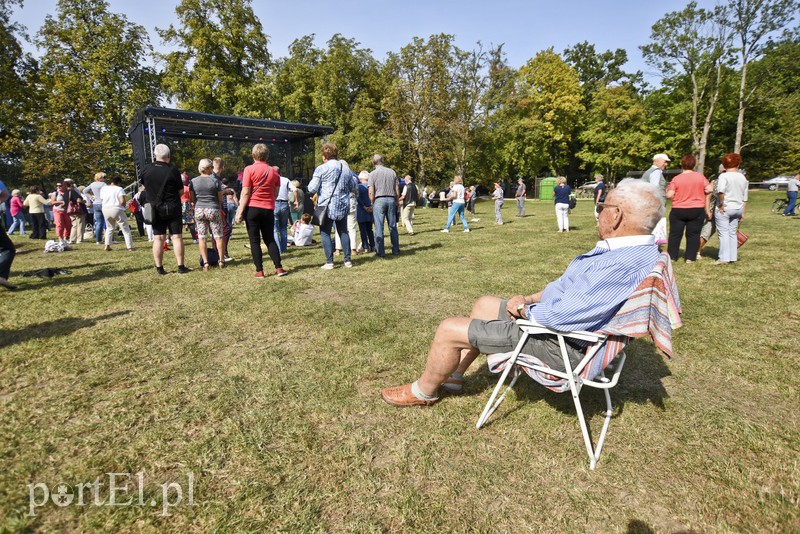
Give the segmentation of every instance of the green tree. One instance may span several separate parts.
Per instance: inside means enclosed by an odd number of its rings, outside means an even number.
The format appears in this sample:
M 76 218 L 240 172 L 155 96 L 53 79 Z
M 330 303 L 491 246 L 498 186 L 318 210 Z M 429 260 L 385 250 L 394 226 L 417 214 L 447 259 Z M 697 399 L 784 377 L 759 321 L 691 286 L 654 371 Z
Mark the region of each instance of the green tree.
M 309 123 L 318 123 L 318 115 L 314 106 L 315 74 L 322 60 L 323 51 L 314 46 L 314 34 L 294 40 L 289 49 L 289 56 L 278 60 L 275 64 L 272 77 L 274 88 L 272 92 L 275 98 L 277 109 L 276 118 L 282 120 Z
M 508 65 L 502 44 L 489 49 L 486 60 L 487 66 L 487 76 L 486 87 L 481 98 L 481 121 L 475 133 L 476 167 L 483 171 L 477 178 L 476 182 L 489 188 L 494 181 L 504 181 L 518 175 L 512 159 L 506 153 L 506 148 L 512 140 L 513 125 L 517 118 L 514 105 L 517 71 Z
M 387 123 L 388 133 L 401 144 L 401 160 L 397 166 L 399 171 L 413 170 L 419 182 L 440 183 L 447 180 L 454 169 L 454 160 L 442 155 L 453 154 L 453 142 L 451 136 L 453 109 L 453 69 L 457 58 L 452 35 L 440 34 L 431 36 L 427 41 L 416 37 L 398 53 L 390 53 L 386 63 L 384 76 L 391 84 L 384 99 L 382 107 L 388 115 Z
M 4 95 L 0 101 L 0 175 L 5 180 L 16 183 L 21 180 L 22 158 L 25 148 L 33 137 L 30 123 L 20 118 L 31 114 L 31 109 L 36 103 L 33 91 L 33 84 L 36 71 L 36 63 L 30 55 L 24 53 L 20 41 L 27 38 L 24 27 L 17 23 L 11 23 L 12 6 L 22 6 L 21 0 L 0 0 L 0 71 L 4 72 L 0 79 L 0 94 Z
M 599 89 L 624 82 L 629 82 L 641 79 L 641 73 L 631 74 L 624 71 L 622 67 L 628 61 L 627 52 L 623 49 L 610 50 L 600 53 L 596 51 L 595 45 L 584 41 L 564 50 L 563 56 L 566 63 L 573 67 L 576 71 L 582 88 L 584 105 L 588 108 L 591 104 L 591 96 Z
M 699 172 L 703 172 L 707 149 L 708 137 L 713 121 L 723 79 L 724 66 L 730 46 L 730 34 L 722 22 L 726 15 L 724 8 L 718 7 L 711 11 L 697 7 L 697 2 L 691 1 L 684 10 L 668 13 L 652 26 L 651 43 L 641 47 L 646 62 L 660 69 L 666 77 L 679 77 L 685 75 L 691 82 L 691 133 L 693 144 L 692 150 L 697 156 Z M 700 119 L 705 109 L 705 118 L 701 127 Z
M 320 122 L 335 127 L 335 132 L 329 137 L 338 147 L 341 155 L 351 163 L 363 166 L 369 162 L 373 148 L 363 146 L 364 139 L 355 139 L 362 133 L 360 129 L 355 129 L 356 123 L 368 131 L 378 133 L 381 122 L 380 114 L 374 112 L 382 98 L 384 91 L 384 84 L 380 78 L 380 65 L 372 56 L 370 50 L 359 47 L 359 42 L 336 34 L 329 41 L 319 63 L 315 68 L 312 98 L 312 103 Z
M 579 158 L 593 167 L 594 171 L 602 171 L 609 180 L 614 180 L 627 171 L 635 168 L 642 160 L 647 159 L 651 144 L 647 131 L 646 112 L 642 99 L 629 83 L 615 87 L 603 87 L 596 91 L 587 115 L 586 126 L 580 134 L 580 139 L 585 144 L 578 154 Z
M 453 97 L 452 135 L 454 142 L 455 172 L 466 178 L 473 178 L 470 174 L 473 168 L 477 168 L 474 160 L 478 148 L 475 143 L 482 118 L 481 107 L 483 94 L 486 90 L 488 81 L 485 72 L 487 55 L 479 41 L 476 49 L 469 51 L 455 50 L 456 59 L 454 68 Z
M 767 47 L 761 58 L 751 64 L 754 92 L 749 110 L 748 129 L 748 148 L 745 162 L 749 179 L 764 179 L 780 174 L 797 174 L 800 157 L 800 68 L 800 35 L 796 34 L 791 37 Z
M 748 69 L 750 62 L 761 57 L 768 44 L 767 38 L 776 32 L 785 28 L 794 18 L 800 9 L 800 4 L 795 0 L 730 0 L 728 5 L 731 16 L 726 18 L 725 22 L 730 26 L 736 42 L 740 60 L 740 83 L 738 97 L 738 109 L 737 124 L 734 147 L 734 152 L 741 152 L 745 111 L 749 103 L 752 89 L 748 95 L 747 89 L 748 85 L 747 81 Z
M 575 123 L 579 121 L 585 109 L 581 101 L 582 95 L 577 73 L 551 48 L 538 53 L 519 70 L 514 105 L 517 118 L 512 125 L 512 142 L 507 146 L 506 154 L 523 175 L 534 176 L 545 168 L 554 174 L 561 173 L 568 165 L 569 149 Z
M 158 101 L 158 78 L 153 68 L 144 64 L 152 51 L 144 27 L 128 22 L 125 16 L 109 12 L 107 3 L 102 0 L 59 0 L 55 17 L 48 15 L 35 43 L 43 50 L 38 94 L 40 99 L 39 109 L 31 119 L 37 125 L 37 137 L 31 150 L 26 155 L 26 175 L 33 177 L 39 176 L 65 178 L 70 177 L 82 181 L 99 169 L 133 174 L 131 150 L 126 133 L 136 111 L 143 106 Z
M 165 44 L 177 49 L 158 56 L 164 61 L 163 86 L 166 95 L 177 100 L 179 107 L 203 112 L 250 116 L 263 116 L 264 110 L 257 107 L 265 102 L 254 92 L 263 88 L 265 79 L 264 72 L 270 65 L 267 36 L 263 33 L 262 26 L 252 9 L 250 0 L 182 0 L 175 9 L 180 25 L 156 30 Z

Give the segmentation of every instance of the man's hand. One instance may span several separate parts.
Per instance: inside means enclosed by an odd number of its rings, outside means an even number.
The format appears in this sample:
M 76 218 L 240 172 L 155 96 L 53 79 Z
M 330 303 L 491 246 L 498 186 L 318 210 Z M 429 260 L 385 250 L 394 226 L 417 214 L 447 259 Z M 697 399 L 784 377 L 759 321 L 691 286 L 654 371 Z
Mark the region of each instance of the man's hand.
M 527 304 L 526 303 L 526 298 L 521 295 L 510 298 L 507 302 L 507 311 L 512 317 L 525 318 L 524 307 L 521 311 L 520 306 Z

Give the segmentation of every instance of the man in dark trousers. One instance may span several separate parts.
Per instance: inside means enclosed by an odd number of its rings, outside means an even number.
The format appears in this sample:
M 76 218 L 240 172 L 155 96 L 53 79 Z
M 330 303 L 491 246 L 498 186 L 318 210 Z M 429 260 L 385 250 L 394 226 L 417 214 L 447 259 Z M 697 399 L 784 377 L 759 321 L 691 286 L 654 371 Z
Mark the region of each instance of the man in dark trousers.
M 155 162 L 145 165 L 140 176 L 141 183 L 145 186 L 146 202 L 152 204 L 154 208 L 154 219 L 152 223 L 154 238 L 152 249 L 156 270 L 159 275 L 167 274 L 163 267 L 163 258 L 165 237 L 168 230 L 169 232 L 178 266 L 178 272 L 182 274 L 192 271 L 184 265 L 184 245 L 182 233 L 181 195 L 183 191 L 183 183 L 179 171 L 169 164 L 171 155 L 169 147 L 163 144 L 157 144 L 154 150 Z

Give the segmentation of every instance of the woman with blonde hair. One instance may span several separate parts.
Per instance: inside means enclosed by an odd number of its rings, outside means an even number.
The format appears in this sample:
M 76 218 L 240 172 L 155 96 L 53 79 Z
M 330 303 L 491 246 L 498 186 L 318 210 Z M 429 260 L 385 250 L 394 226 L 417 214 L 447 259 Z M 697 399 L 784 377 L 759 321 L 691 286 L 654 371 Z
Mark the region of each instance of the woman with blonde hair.
M 32 231 L 29 239 L 46 239 L 46 234 L 48 226 L 45 214 L 45 206 L 50 205 L 50 201 L 41 195 L 42 189 L 35 185 L 29 188 L 29 193 L 26 197 L 23 203 L 24 207 L 28 207 L 31 220 Z
M 465 189 L 463 185 L 463 180 L 461 176 L 457 175 L 454 179 L 454 184 L 446 200 L 452 200 L 452 205 L 449 210 L 448 219 L 446 226 L 441 232 L 448 233 L 451 225 L 454 220 L 456 214 L 458 214 L 464 228 L 463 232 L 469 232 L 470 230 L 464 214 L 466 205 L 465 194 Z
M 554 190 L 554 197 L 555 209 L 559 231 L 560 232 L 569 232 L 569 207 L 571 188 L 567 185 L 567 181 L 565 177 L 561 176 L 557 178 L 557 184 Z
M 279 277 L 288 274 L 282 267 L 281 258 L 279 247 L 274 238 L 274 216 L 275 202 L 280 184 L 280 178 L 277 172 L 267 162 L 269 151 L 268 147 L 262 143 L 258 143 L 252 148 L 253 163 L 244 169 L 241 194 L 235 219 L 237 223 L 246 222 L 252 258 L 256 269 L 255 279 L 263 280 L 265 276 L 263 270 L 263 257 L 261 249 L 261 240 L 267 247 L 268 253 Z
M 219 257 L 218 264 L 221 269 L 225 267 L 223 252 L 225 248 L 223 238 L 222 204 L 223 192 L 220 182 L 212 175 L 213 163 L 210 159 L 201 159 L 198 166 L 199 175 L 189 182 L 190 197 L 194 207 L 194 216 L 201 257 L 203 261 L 203 270 L 207 271 L 209 267 L 207 240 L 210 234 L 214 240 Z

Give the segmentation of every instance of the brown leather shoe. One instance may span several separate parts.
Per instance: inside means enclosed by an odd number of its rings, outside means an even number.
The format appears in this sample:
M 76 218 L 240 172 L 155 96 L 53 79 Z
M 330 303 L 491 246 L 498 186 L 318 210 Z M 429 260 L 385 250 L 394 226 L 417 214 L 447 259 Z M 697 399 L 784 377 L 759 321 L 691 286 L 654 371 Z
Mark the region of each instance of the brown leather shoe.
M 397 407 L 420 406 L 429 406 L 435 403 L 439 400 L 438 398 L 428 401 L 419 399 L 412 393 L 411 384 L 406 384 L 406 385 L 384 388 L 381 393 L 382 399 L 386 402 Z

